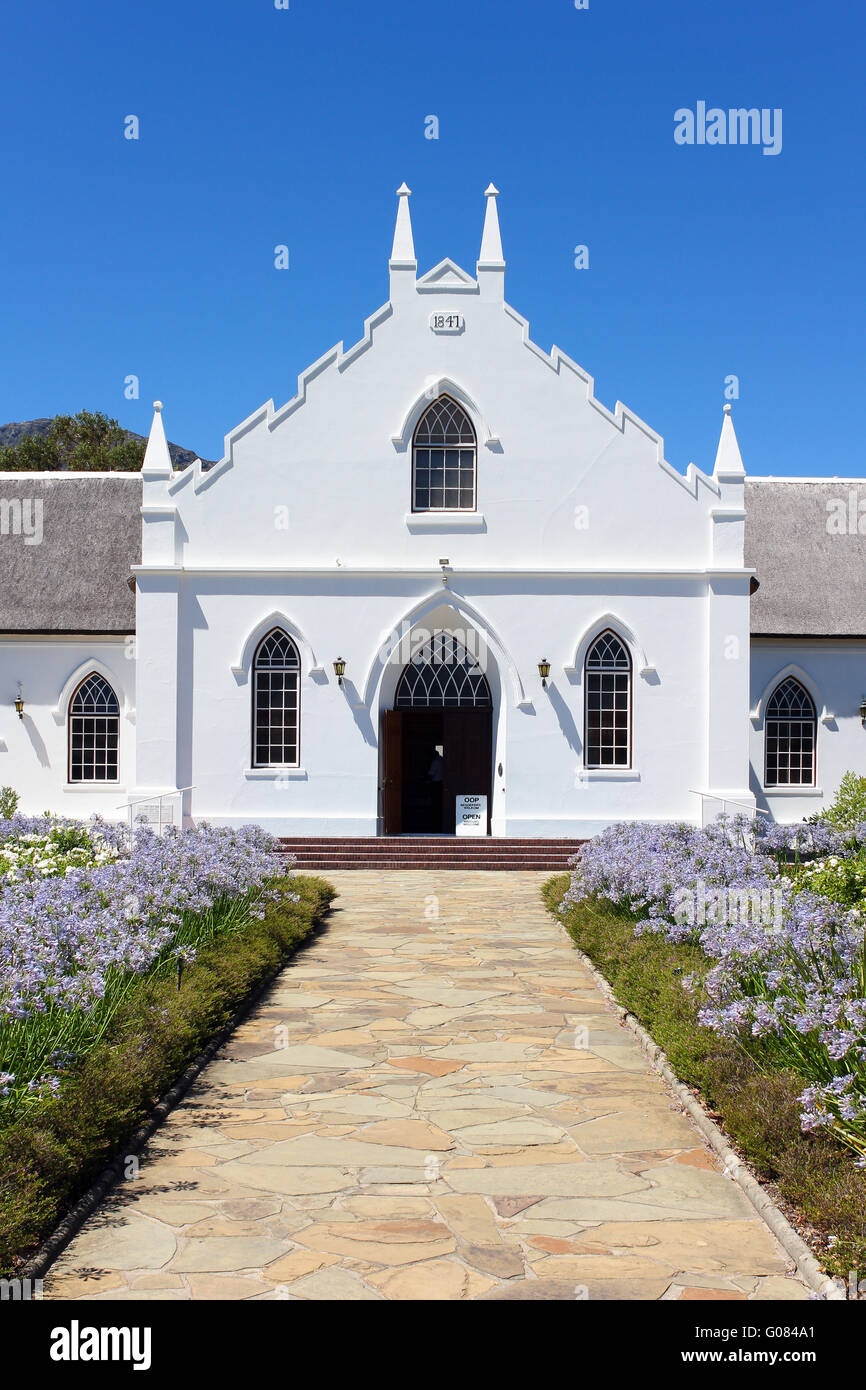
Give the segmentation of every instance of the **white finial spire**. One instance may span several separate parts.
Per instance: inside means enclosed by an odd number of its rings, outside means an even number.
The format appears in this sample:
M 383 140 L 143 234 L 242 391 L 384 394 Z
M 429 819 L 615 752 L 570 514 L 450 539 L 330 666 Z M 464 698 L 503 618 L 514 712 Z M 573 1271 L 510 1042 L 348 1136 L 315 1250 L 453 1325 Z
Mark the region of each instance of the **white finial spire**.
M 714 467 L 713 476 L 718 480 L 735 480 L 745 476 L 745 471 L 733 423 L 730 402 L 724 405 L 724 418 Z
M 404 181 L 396 192 L 399 200 L 392 251 L 390 261 L 390 268 L 406 268 L 417 269 L 409 205 L 408 201 L 411 191 Z
M 487 199 L 482 241 L 478 267 L 486 267 L 504 270 L 504 263 L 496 199 L 499 191 L 491 182 L 485 191 L 485 198 Z
M 166 438 L 162 416 L 163 405 L 161 401 L 154 401 L 154 415 L 142 466 L 142 477 L 158 480 L 173 477 L 173 468 Z

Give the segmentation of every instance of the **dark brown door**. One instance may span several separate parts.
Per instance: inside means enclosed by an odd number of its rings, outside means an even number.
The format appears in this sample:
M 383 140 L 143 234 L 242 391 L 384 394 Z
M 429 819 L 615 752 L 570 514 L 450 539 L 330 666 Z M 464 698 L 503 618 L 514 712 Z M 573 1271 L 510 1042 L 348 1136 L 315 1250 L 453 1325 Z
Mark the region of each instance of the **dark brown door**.
M 385 710 L 382 717 L 382 758 L 383 780 L 382 789 L 383 827 L 385 835 L 400 835 L 402 831 L 402 711 Z
M 444 711 L 444 757 L 445 767 L 444 790 L 444 831 L 454 834 L 456 821 L 456 799 L 457 795 L 474 794 L 486 796 L 488 810 L 487 833 L 490 833 L 492 769 L 492 711 L 488 709 L 456 709 Z

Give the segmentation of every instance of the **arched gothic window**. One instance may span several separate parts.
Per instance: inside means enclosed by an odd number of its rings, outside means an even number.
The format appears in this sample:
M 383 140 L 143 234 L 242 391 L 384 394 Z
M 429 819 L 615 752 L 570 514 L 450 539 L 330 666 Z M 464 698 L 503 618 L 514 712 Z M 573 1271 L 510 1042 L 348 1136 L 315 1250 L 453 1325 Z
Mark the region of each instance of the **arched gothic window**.
M 487 679 L 478 663 L 452 634 L 443 631 L 434 633 L 415 654 L 402 673 L 395 696 L 395 709 L 422 708 L 483 708 L 491 706 L 491 696 Z
M 118 780 L 119 704 L 116 694 L 106 679 L 94 671 L 83 680 L 72 695 L 69 705 L 68 730 L 68 774 L 70 783 L 91 782 L 112 782 Z
M 631 660 L 626 646 L 612 630 L 607 629 L 592 642 L 585 657 L 585 719 L 584 762 L 586 767 L 631 767 Z
M 768 700 L 765 721 L 765 786 L 814 785 L 817 724 L 815 707 L 811 697 L 801 683 L 792 676 L 788 676 L 779 683 Z
M 442 511 L 474 511 L 476 507 L 476 435 L 468 415 L 451 397 L 443 395 L 435 400 L 423 414 L 416 428 L 413 441 L 413 460 L 412 507 L 415 512 Z
M 253 767 L 297 766 L 299 759 L 299 690 L 300 658 L 294 642 L 282 629 L 274 628 L 260 643 L 255 654 L 253 668 Z

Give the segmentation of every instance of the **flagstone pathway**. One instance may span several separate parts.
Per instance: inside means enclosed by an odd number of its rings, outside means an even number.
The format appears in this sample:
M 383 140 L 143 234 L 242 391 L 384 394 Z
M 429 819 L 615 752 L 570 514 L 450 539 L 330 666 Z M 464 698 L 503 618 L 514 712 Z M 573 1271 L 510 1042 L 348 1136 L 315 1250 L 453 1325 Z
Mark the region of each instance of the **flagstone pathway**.
M 45 1279 L 45 1296 L 60 1299 L 727 1299 L 808 1297 L 786 1257 L 607 1005 L 538 894 L 544 873 L 360 872 L 332 874 L 340 894 L 322 932 L 290 964 L 153 1138 L 137 1175 L 122 1183 L 85 1225 Z

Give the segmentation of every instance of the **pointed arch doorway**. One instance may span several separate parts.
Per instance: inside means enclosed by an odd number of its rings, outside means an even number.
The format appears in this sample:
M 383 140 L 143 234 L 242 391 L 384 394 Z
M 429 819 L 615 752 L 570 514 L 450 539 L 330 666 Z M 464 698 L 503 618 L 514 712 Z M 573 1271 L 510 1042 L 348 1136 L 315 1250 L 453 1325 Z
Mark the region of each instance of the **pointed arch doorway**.
M 489 835 L 492 794 L 492 727 L 493 703 L 487 678 L 478 662 L 450 632 L 434 632 L 402 670 L 396 689 L 393 708 L 382 712 L 382 802 L 384 835 L 455 834 L 457 796 L 480 795 L 487 797 L 487 831 Z

